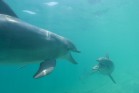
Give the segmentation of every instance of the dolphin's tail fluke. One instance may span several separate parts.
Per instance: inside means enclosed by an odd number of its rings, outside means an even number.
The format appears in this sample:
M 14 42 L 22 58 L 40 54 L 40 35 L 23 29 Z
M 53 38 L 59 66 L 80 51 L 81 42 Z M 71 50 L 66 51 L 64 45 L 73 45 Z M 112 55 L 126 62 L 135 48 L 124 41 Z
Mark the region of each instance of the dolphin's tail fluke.
M 112 76 L 111 75 L 110 73 L 109 75 L 108 75 L 113 82 L 114 83 L 116 84 L 116 82 Z
M 9 15 L 14 17 L 18 17 L 14 12 L 8 5 L 9 4 L 7 4 L 2 0 L 0 0 L 0 14 L 4 14 Z

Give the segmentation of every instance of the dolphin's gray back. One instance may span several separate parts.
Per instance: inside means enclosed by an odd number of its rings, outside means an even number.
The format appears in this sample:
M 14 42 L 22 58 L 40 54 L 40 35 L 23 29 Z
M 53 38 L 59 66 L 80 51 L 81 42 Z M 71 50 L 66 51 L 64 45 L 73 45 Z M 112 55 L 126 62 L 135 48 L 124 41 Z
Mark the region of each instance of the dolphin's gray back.
M 20 20 L 16 18 L 6 15 L 0 14 L 0 52 L 0 60 L 6 60 L 8 56 L 9 61 L 10 60 L 13 60 L 17 58 L 28 59 L 35 60 L 35 58 L 38 59 L 42 59 L 44 60 L 48 58 L 55 58 L 60 55 L 57 53 L 65 52 L 67 48 L 66 49 L 66 45 L 64 42 L 67 40 L 62 37 L 46 30 L 42 29 L 27 23 Z M 29 57 L 31 58 L 28 58 Z
M 9 15 L 14 17 L 18 17 L 17 16 L 14 12 L 9 6 L 10 5 L 6 4 L 4 0 L 0 0 L 0 14 L 4 14 Z
M 14 48 L 22 48 L 20 49 L 25 48 L 29 49 L 38 48 L 49 47 L 53 45 L 55 47 L 56 47 L 60 44 L 64 44 L 61 38 L 62 37 L 51 32 L 37 27 L 22 21 L 16 18 L 9 16 L 1 14 L 0 15 L 0 48 L 1 46 L 2 45 L 7 44 L 7 47 Z M 2 44 L 3 43 L 5 44 Z M 5 46 L 6 48 L 6 45 Z
M 43 34 L 45 31 L 42 30 L 38 28 L 27 23 L 21 21 L 15 18 L 5 15 L 0 14 L 0 43 L 2 43 L 2 42 L 6 44 L 9 44 L 11 48 L 12 47 L 17 48 L 17 47 L 20 48 L 24 47 L 23 48 L 29 47 L 28 48 L 30 47 L 31 48 L 34 47 L 32 46 L 37 47 L 37 45 L 41 46 L 41 43 L 42 45 L 45 41 L 45 34 L 43 36 Z M 47 32 L 46 30 L 46 32 L 46 34 Z M 8 48 L 8 45 L 7 46 Z

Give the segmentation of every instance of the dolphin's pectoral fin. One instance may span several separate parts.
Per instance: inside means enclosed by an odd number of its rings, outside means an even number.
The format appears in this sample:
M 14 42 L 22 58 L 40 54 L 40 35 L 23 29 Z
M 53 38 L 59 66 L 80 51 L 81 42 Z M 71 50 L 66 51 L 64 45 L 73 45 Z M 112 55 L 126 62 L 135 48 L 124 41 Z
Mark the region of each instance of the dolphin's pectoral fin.
M 70 61 L 70 62 L 74 64 L 78 64 L 72 56 L 71 53 L 67 53 L 69 54 L 65 55 L 65 58 Z
M 112 76 L 111 75 L 110 73 L 109 75 L 108 75 L 113 82 L 114 83 L 116 84 L 116 82 Z
M 34 78 L 39 78 L 49 74 L 53 71 L 55 66 L 56 66 L 56 60 L 54 59 L 50 60 L 47 60 L 41 63 L 40 64 L 39 70 L 37 72 L 34 76 Z

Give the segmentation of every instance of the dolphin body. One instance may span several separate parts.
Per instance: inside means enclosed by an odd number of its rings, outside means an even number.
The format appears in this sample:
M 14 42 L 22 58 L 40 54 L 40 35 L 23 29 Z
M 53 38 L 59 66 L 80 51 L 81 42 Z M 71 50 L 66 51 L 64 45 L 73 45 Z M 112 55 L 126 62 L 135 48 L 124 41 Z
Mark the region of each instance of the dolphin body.
M 113 75 L 111 75 L 114 69 L 114 65 L 112 61 L 110 60 L 108 55 L 104 56 L 106 57 L 101 57 L 96 60 L 97 62 L 98 60 L 98 64 L 96 65 L 92 68 L 94 72 L 100 72 L 101 74 L 108 75 L 113 82 L 114 83 L 116 84 L 116 82 L 112 76 Z
M 16 14 L 14 17 L 14 11 L 12 14 L 11 10 L 8 16 L 7 14 L 9 13 L 7 11 L 6 14 L 0 14 L 0 63 L 24 63 L 22 64 L 31 63 L 36 63 L 34 62 L 40 63 L 40 66 L 38 70 L 34 76 L 34 78 L 39 78 L 44 76 L 47 75 L 53 71 L 55 66 L 56 66 L 56 59 L 61 57 L 64 58 L 65 58 L 74 64 L 78 64 L 77 63 L 73 58 L 70 53 L 71 51 L 79 53 L 81 51 L 78 51 L 73 43 L 67 39 L 61 36 L 46 30 L 32 25 L 25 22 L 16 17 Z M 2 7 L 6 7 L 8 6 L 4 6 Z M 0 0 L 0 4 L 1 2 L 1 0 Z

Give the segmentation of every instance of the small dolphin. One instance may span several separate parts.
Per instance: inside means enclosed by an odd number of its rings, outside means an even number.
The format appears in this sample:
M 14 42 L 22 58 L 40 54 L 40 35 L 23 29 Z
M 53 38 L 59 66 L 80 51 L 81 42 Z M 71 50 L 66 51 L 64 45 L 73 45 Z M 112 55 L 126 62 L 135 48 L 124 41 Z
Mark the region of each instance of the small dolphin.
M 114 79 L 111 75 L 114 69 L 114 65 L 112 61 L 110 60 L 108 55 L 104 56 L 106 57 L 101 57 L 96 60 L 97 61 L 99 62 L 97 65 L 92 68 L 94 72 L 100 72 L 101 74 L 108 75 L 113 82 L 113 83 L 117 84 L 116 83 Z
M 81 51 L 78 51 L 73 43 L 67 39 L 61 36 L 51 32 L 24 22 L 19 19 L 8 15 L 2 14 L 0 14 L 0 63 L 32 63 L 36 62 L 40 63 L 40 65 L 39 69 L 35 75 L 34 74 L 34 78 L 39 78 L 49 74 L 50 73 L 51 73 L 56 65 L 56 59 L 61 57 L 64 58 L 65 58 L 74 64 L 78 64 L 77 63 L 73 58 L 71 55 L 70 51 L 76 52 L 78 53 Z

